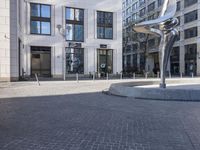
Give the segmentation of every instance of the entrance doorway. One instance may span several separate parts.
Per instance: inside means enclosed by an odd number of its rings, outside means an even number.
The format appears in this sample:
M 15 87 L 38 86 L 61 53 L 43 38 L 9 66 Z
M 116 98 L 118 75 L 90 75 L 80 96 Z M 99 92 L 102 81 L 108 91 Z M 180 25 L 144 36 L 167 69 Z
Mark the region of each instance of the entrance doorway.
M 49 47 L 31 47 L 31 76 L 35 76 L 33 75 L 36 74 L 40 77 L 51 77 L 51 48 Z
M 106 76 L 106 73 L 112 74 L 113 72 L 113 50 L 109 49 L 98 49 L 97 52 L 97 70 L 99 74 L 100 72 L 101 76 Z

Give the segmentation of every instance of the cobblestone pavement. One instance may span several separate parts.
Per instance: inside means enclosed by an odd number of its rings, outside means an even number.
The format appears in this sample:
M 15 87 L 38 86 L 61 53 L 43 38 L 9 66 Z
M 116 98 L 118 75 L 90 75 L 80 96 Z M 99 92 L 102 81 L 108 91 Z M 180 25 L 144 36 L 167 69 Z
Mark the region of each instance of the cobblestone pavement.
M 27 86 L 24 84 L 0 89 L 0 94 L 4 95 L 0 100 L 0 150 L 200 150 L 200 103 L 196 102 L 183 102 L 155 101 L 142 100 L 104 95 L 100 91 L 110 85 L 109 83 L 101 85 L 100 83 L 86 83 L 78 85 L 75 82 L 68 86 L 62 83 L 57 83 L 55 86 L 49 85 L 38 87 L 34 85 Z M 57 91 L 64 88 L 67 93 Z

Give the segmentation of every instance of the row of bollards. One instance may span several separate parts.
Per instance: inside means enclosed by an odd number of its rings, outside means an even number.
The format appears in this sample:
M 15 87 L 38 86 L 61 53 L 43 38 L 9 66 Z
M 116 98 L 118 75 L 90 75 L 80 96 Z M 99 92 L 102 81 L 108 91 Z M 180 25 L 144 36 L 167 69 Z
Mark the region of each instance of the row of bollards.
M 92 75 L 92 80 L 95 81 L 96 80 L 95 76 L 96 74 L 95 71 Z M 80 74 L 76 73 L 76 81 L 79 82 L 79 75 Z M 146 78 L 144 79 L 148 79 L 149 76 L 147 75 L 150 73 L 146 72 L 144 77 Z M 121 71 L 120 76 L 120 80 L 124 79 L 123 78 L 123 74 Z M 109 80 L 109 73 L 106 73 L 106 80 Z M 38 83 L 39 86 L 40 84 L 40 83 L 36 74 L 35 75 L 36 79 Z M 133 74 L 132 78 L 135 79 L 136 79 L 136 73 L 133 73 Z M 160 78 L 160 72 L 157 72 L 157 78 Z M 169 71 L 168 77 L 171 78 L 172 78 L 172 76 L 170 72 Z M 180 73 L 180 78 L 183 78 L 183 73 Z M 194 78 L 194 73 L 191 73 L 191 77 Z

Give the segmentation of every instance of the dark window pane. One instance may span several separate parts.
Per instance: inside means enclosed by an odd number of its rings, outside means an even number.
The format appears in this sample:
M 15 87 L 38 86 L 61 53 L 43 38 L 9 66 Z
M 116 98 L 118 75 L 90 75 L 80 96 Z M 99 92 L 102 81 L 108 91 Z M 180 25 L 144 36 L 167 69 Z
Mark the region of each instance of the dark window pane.
M 104 24 L 104 20 L 105 22 L 104 17 L 104 13 L 102 12 L 97 12 L 97 23 L 100 24 Z
M 75 9 L 75 20 L 78 21 L 83 21 L 84 19 L 84 11 L 80 9 Z
M 110 25 L 114 24 L 113 23 L 113 18 L 112 13 L 105 13 L 105 24 Z
M 75 39 L 73 38 L 74 36 L 74 25 L 72 24 L 66 24 L 66 40 L 71 40 Z
M 50 34 L 51 30 L 50 29 L 50 22 L 41 22 L 41 33 L 44 34 Z
M 113 29 L 111 28 L 105 28 L 105 38 L 112 39 L 113 37 Z
M 66 8 L 66 19 L 69 20 L 74 20 L 74 9 L 70 8 Z
M 83 25 L 75 25 L 75 41 L 83 41 L 84 30 L 83 29 Z
M 31 33 L 36 34 L 40 34 L 40 22 L 38 21 L 31 21 Z
M 50 18 L 51 11 L 50 6 L 46 5 L 41 5 L 41 17 Z
M 40 17 L 40 5 L 38 4 L 31 4 L 31 16 L 38 17 Z
M 104 28 L 102 27 L 98 27 L 97 32 L 97 37 L 100 38 L 104 38 Z

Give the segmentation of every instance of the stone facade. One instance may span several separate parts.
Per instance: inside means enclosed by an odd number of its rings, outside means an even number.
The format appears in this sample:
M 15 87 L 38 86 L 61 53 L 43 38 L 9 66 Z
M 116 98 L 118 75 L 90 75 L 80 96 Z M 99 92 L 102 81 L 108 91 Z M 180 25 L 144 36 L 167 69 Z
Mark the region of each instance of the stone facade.
M 24 72 L 26 76 L 31 76 L 31 46 L 51 47 L 51 76 L 57 78 L 63 77 L 65 70 L 65 48 L 68 47 L 71 42 L 66 41 L 60 33 L 56 25 L 60 25 L 65 29 L 65 7 L 69 7 L 78 8 L 84 9 L 84 40 L 81 44 L 81 46 L 84 50 L 84 74 L 88 74 L 91 72 L 97 72 L 97 49 L 99 49 L 101 44 L 106 45 L 108 49 L 113 49 L 113 74 L 122 71 L 122 5 L 120 0 L 117 0 L 113 6 L 113 0 L 103 0 L 105 1 L 91 0 L 84 1 L 80 0 L 24 0 L 26 1 L 18 0 L 2 0 L 0 3 L 0 17 L 2 18 L 0 22 L 0 44 L 0 57 L 3 59 L 0 59 L 0 76 L 1 80 L 7 79 L 11 80 L 12 79 L 17 80 Z M 30 33 L 30 3 L 35 3 L 46 4 L 51 5 L 51 36 L 38 35 L 34 35 Z M 113 39 L 109 40 L 105 39 L 97 39 L 97 11 L 113 12 Z

